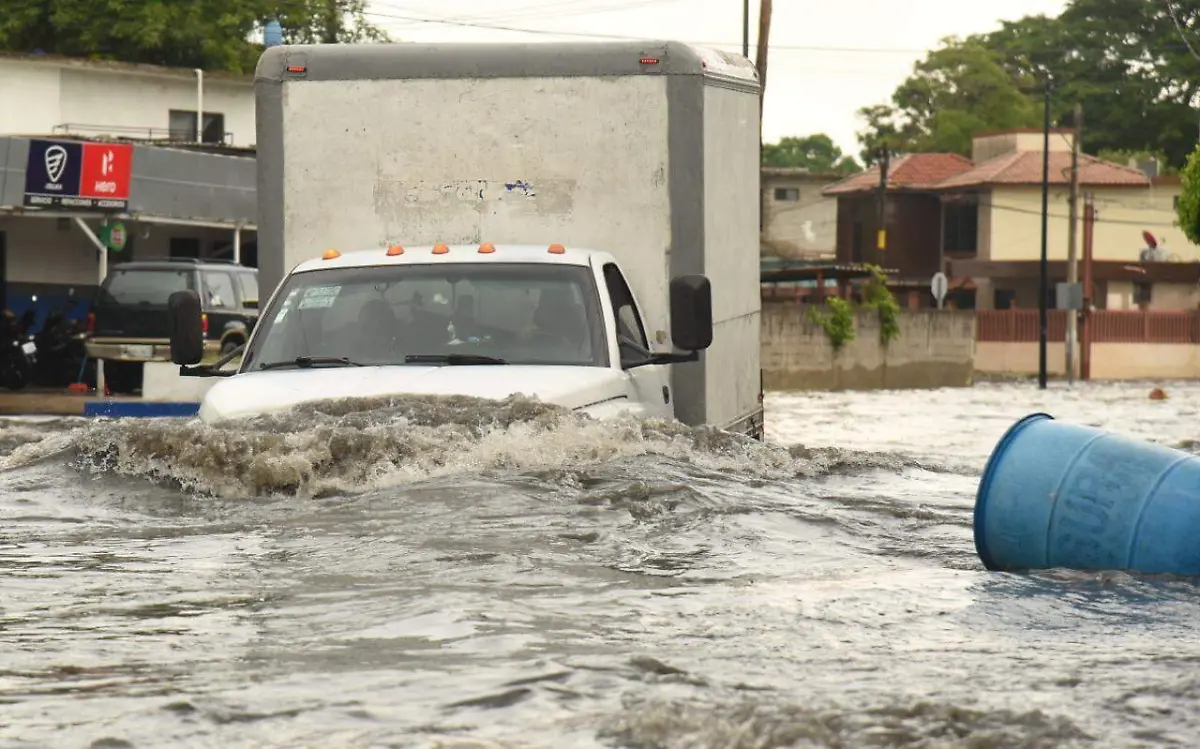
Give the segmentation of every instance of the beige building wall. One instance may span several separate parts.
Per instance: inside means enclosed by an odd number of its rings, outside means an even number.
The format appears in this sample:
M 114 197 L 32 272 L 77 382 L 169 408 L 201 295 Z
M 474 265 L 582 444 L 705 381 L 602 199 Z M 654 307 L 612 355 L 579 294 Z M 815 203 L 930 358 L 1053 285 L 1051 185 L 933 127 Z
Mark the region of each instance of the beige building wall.
M 1141 232 L 1150 231 L 1172 260 L 1193 261 L 1200 259 L 1200 246 L 1191 244 L 1175 224 L 1174 199 L 1181 192 L 1178 183 L 1140 188 L 1087 188 L 1094 194 L 1097 213 L 1093 246 L 1094 260 L 1123 260 L 1135 263 L 1139 261 L 1139 251 L 1147 245 Z M 986 239 L 982 236 L 980 258 L 997 261 L 1038 260 L 1041 250 L 1041 190 L 1038 186 L 1022 187 L 995 187 L 986 201 L 990 209 L 990 221 L 980 221 L 981 235 L 986 224 L 990 230 Z M 1050 260 L 1066 260 L 1068 255 L 1069 209 L 1069 189 L 1052 186 L 1048 198 L 1049 211 L 1047 255 Z M 1082 258 L 1082 207 L 1081 203 L 1077 228 L 1077 253 Z
M 1200 378 L 1200 346 L 1188 344 L 1104 343 L 1092 344 L 1091 379 L 1096 380 L 1155 380 Z M 986 374 L 1005 374 L 1036 375 L 1038 371 L 1038 344 L 1034 342 L 1005 343 L 997 342 L 978 342 L 976 346 L 975 371 Z M 1047 371 L 1050 376 L 1059 377 L 1065 374 L 1065 347 L 1063 343 L 1047 342 Z M 1080 358 L 1078 348 L 1074 358 L 1077 377 Z
M 1200 309 L 1200 286 L 1193 284 L 1155 283 L 1151 289 L 1150 310 L 1187 310 Z M 1109 282 L 1107 286 L 1106 309 L 1113 310 L 1136 310 L 1140 309 L 1134 301 L 1134 284 L 1130 282 Z
M 800 170 L 764 168 L 762 172 L 762 192 L 763 222 L 762 239 L 763 253 L 782 257 L 801 258 L 833 258 L 836 254 L 837 216 L 837 198 L 822 196 L 821 190 L 838 179 L 837 175 L 816 175 Z

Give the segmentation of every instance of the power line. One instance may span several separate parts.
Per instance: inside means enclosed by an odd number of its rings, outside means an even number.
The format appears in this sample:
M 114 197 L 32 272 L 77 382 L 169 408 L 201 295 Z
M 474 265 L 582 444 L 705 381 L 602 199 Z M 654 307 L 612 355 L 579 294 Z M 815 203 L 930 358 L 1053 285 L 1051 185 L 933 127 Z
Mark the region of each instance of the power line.
M 461 20 L 432 18 L 402 14 L 381 13 L 367 10 L 363 15 L 370 17 L 458 27 L 552 36 L 630 41 L 659 41 L 657 38 L 610 34 L 523 28 L 512 26 Z M 918 55 L 927 54 L 930 50 L 920 49 L 813 46 L 803 45 L 769 45 L 770 50 L 813 52 L 868 54 L 891 54 Z M 741 42 L 715 41 L 690 41 L 686 43 L 703 46 L 740 48 Z
M 1152 219 L 1143 221 L 1127 219 L 1103 219 L 1098 212 L 1094 219 L 1094 223 L 1105 223 L 1113 225 L 1127 225 L 1143 227 L 1161 228 L 1164 224 L 1159 220 Z M 992 209 L 1024 214 L 1042 216 L 1042 211 L 1029 209 L 1018 206 L 1005 205 L 989 202 L 981 202 L 977 205 L 988 207 Z M 1068 220 L 1069 216 L 1062 214 L 1048 213 L 1048 218 Z M 1174 228 L 1174 223 L 1165 224 L 1170 228 Z M 1166 211 L 1155 211 L 1162 213 Z
M 534 29 L 487 22 L 421 16 L 364 11 L 364 16 L 406 21 L 421 24 L 444 25 L 468 28 L 540 35 L 633 41 L 658 41 L 655 38 L 590 32 L 562 31 Z M 769 50 L 804 52 L 863 54 L 926 55 L 941 48 L 887 48 L 865 47 L 839 47 L 819 45 L 778 45 L 770 44 Z M 742 42 L 718 41 L 686 41 L 699 46 L 740 48 Z M 1163 44 L 1155 47 L 1160 50 L 1184 51 L 1190 49 L 1190 45 L 1180 44 Z
M 668 3 L 678 3 L 684 0 L 599 0 L 599 4 L 586 5 L 597 0 L 556 0 L 552 2 L 546 2 L 519 6 L 499 12 L 485 12 L 481 14 L 473 14 L 468 17 L 456 16 L 437 16 L 435 20 L 409 22 L 413 25 L 435 24 L 441 21 L 484 23 L 506 23 L 527 18 L 557 18 L 625 11 Z M 404 11 L 388 3 L 376 3 L 377 6 Z

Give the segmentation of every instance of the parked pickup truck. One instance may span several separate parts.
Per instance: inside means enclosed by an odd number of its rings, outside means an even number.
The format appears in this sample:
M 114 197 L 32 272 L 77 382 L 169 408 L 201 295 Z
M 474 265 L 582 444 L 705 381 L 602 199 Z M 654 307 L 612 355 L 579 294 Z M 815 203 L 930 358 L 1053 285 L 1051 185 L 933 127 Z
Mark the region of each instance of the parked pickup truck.
M 761 436 L 759 229 L 759 132 L 761 89 L 754 65 L 738 55 L 668 41 L 571 44 L 356 44 L 275 46 L 263 53 L 255 75 L 260 282 L 275 292 L 248 344 L 239 374 L 210 388 L 200 411 L 209 420 L 339 393 L 447 392 L 474 395 L 532 392 L 592 413 L 625 405 L 699 424 Z M 178 296 L 180 363 L 193 360 L 194 303 L 186 293 Z M 558 324 L 569 348 L 536 347 Z
M 201 299 L 205 354 L 211 357 L 231 352 L 245 343 L 258 315 L 257 271 L 227 261 L 207 259 L 173 258 L 124 262 L 113 266 L 98 290 L 88 317 L 87 355 L 91 358 L 105 361 L 105 378 L 115 392 L 132 392 L 140 381 L 140 367 L 144 361 L 168 361 L 170 321 L 167 301 L 174 291 L 188 289 L 197 291 Z

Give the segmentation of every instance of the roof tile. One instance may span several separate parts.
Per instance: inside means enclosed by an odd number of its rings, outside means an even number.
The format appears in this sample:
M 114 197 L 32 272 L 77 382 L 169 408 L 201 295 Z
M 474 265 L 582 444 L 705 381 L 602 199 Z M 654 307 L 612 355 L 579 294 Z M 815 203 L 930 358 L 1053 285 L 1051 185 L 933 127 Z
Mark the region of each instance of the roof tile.
M 1042 180 L 1042 151 L 1020 151 L 1002 155 L 976 165 L 965 157 L 950 153 L 909 154 L 898 157 L 891 163 L 888 180 L 888 189 L 946 190 L 993 185 L 1040 185 Z M 1143 172 L 1081 153 L 1079 159 L 1079 181 L 1082 186 L 1147 186 L 1151 181 Z M 870 170 L 854 175 L 827 187 L 822 193 L 828 196 L 846 195 L 877 190 L 879 185 L 879 167 L 874 165 Z M 1070 184 L 1071 152 L 1051 151 L 1049 162 L 1049 183 L 1056 185 Z
M 1003 155 L 981 163 L 970 170 L 946 179 L 937 186 L 941 189 L 993 185 L 1041 185 L 1042 179 L 1043 155 L 1041 151 L 1022 151 Z M 1149 178 L 1141 171 L 1110 162 L 1085 154 L 1079 154 L 1079 181 L 1081 185 L 1098 186 L 1146 186 L 1150 184 Z M 1048 180 L 1050 184 L 1065 185 L 1070 183 L 1071 152 L 1053 151 L 1049 155 L 1049 169 Z
M 945 180 L 972 169 L 972 161 L 960 155 L 951 153 L 916 153 L 898 156 L 889 164 L 888 189 L 932 189 Z M 879 189 L 879 168 L 877 164 L 865 172 L 854 175 L 823 190 L 824 195 L 843 195 Z

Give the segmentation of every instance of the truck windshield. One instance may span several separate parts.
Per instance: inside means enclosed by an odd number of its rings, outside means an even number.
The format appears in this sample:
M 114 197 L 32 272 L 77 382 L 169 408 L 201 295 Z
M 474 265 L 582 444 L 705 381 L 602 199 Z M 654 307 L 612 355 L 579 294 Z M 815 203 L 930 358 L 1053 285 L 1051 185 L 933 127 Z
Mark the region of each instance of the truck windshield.
M 525 264 L 459 264 L 381 266 L 313 271 L 291 275 L 262 317 L 242 360 L 241 370 L 326 364 L 382 365 L 439 362 L 606 366 L 608 361 L 598 295 L 590 270 L 584 266 Z

